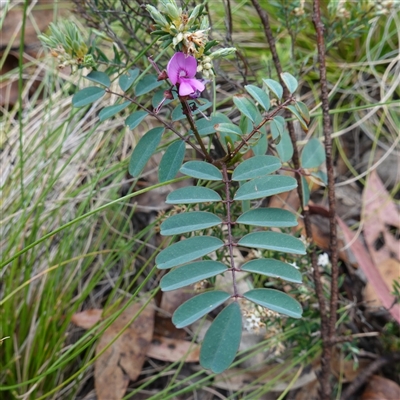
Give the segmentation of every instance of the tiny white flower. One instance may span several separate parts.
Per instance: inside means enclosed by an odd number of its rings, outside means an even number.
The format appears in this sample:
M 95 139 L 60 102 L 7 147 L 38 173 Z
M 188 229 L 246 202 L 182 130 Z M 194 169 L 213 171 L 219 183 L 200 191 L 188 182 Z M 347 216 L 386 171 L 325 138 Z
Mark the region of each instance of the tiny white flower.
M 319 255 L 318 258 L 317 264 L 322 267 L 330 266 L 329 265 L 330 263 L 328 254 L 327 253 L 323 253 Z

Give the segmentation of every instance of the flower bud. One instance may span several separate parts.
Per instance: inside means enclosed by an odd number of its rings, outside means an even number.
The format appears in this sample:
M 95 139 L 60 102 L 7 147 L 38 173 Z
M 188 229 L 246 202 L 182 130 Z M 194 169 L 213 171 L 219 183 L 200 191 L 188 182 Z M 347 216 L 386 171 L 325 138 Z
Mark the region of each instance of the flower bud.
M 226 57 L 235 53 L 236 52 L 236 48 L 224 48 L 214 51 L 210 56 L 211 58 L 215 58 Z

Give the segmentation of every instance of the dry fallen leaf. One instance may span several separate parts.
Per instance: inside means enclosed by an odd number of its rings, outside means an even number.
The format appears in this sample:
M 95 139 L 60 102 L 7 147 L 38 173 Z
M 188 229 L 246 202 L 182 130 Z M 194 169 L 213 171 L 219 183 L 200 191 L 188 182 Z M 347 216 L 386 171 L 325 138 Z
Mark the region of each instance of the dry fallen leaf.
M 152 343 L 148 349 L 147 354 L 149 357 L 163 361 L 174 362 L 178 361 L 193 362 L 198 362 L 199 360 L 200 346 L 184 340 L 167 338 L 162 336 L 154 335 Z
M 358 239 L 355 239 L 354 234 L 338 216 L 337 220 L 347 243 L 351 244 L 350 249 L 354 254 L 358 262 L 359 266 L 365 274 L 368 280 L 374 288 L 382 304 L 390 313 L 399 324 L 400 322 L 400 305 L 395 303 L 395 298 L 384 281 L 379 271 L 372 261 L 371 257 Z
M 71 321 L 73 323 L 77 326 L 87 330 L 92 328 L 95 324 L 101 320 L 103 311 L 102 309 L 91 309 L 76 313 L 72 316 Z
M 382 377 L 377 375 L 373 375 L 369 380 L 369 382 L 365 390 L 362 395 L 360 400 L 396 400 L 400 399 L 400 386 L 393 381 Z
M 363 230 L 365 240 L 370 253 L 376 265 L 378 265 L 390 258 L 395 258 L 400 261 L 400 242 L 390 231 L 391 226 L 400 229 L 400 222 L 399 213 L 389 194 L 375 171 L 369 175 L 363 194 L 363 206 L 362 220 L 364 221 Z
M 358 361 L 357 368 L 355 361 L 351 359 L 346 360 L 342 352 L 335 348 L 334 348 L 331 360 L 331 369 L 333 374 L 343 383 L 348 382 L 352 382 L 371 362 L 369 359 L 361 358 Z
M 95 389 L 99 400 L 118 400 L 122 398 L 125 393 L 130 380 L 135 381 L 140 374 L 152 339 L 154 326 L 154 317 L 155 311 L 153 302 L 151 302 L 123 332 L 120 337 L 105 350 L 95 362 L 95 370 L 94 374 L 95 382 Z M 97 355 L 121 332 L 129 321 L 135 316 L 142 306 L 140 303 L 135 303 L 126 309 L 103 334 L 99 341 L 96 350 Z
M 393 281 L 399 279 L 400 275 L 400 262 L 394 259 L 387 259 L 379 264 L 379 271 L 387 287 L 391 290 L 393 283 Z M 364 301 L 368 304 L 365 304 L 369 307 L 381 307 L 382 303 L 372 283 L 368 281 L 363 293 Z

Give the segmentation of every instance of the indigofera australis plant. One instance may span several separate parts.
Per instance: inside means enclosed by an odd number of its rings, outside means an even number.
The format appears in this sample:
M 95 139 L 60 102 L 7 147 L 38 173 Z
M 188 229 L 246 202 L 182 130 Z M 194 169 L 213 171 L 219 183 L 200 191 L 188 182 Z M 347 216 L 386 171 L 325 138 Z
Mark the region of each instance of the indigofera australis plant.
M 158 149 L 162 139 L 169 130 L 177 136 L 166 149 L 159 165 L 159 182 L 170 182 L 179 172 L 196 180 L 198 185 L 176 189 L 167 196 L 166 203 L 187 206 L 185 210 L 168 217 L 161 223 L 161 235 L 173 237 L 173 243 L 159 253 L 155 259 L 159 270 L 173 269 L 162 277 L 159 285 L 163 291 L 174 290 L 227 273 L 232 279 L 232 291 L 208 290 L 188 300 L 175 311 L 171 320 L 179 329 L 188 326 L 225 303 L 226 305 L 213 321 L 204 338 L 200 356 L 202 366 L 218 373 L 228 368 L 234 359 L 240 344 L 242 328 L 242 316 L 240 304 L 243 299 L 293 318 L 301 318 L 302 308 L 299 302 L 284 292 L 268 288 L 255 288 L 242 293 L 238 289 L 237 279 L 244 274 L 253 273 L 301 284 L 302 279 L 300 271 L 281 259 L 265 258 L 253 259 L 239 266 L 235 259 L 235 247 L 250 248 L 302 255 L 306 253 L 303 242 L 290 234 L 279 232 L 277 228 L 290 228 L 297 225 L 296 215 L 278 208 L 260 207 L 252 201 L 288 191 L 298 187 L 296 179 L 279 171 L 290 170 L 293 147 L 282 115 L 287 109 L 306 131 L 310 119 L 307 106 L 296 99 L 297 80 L 290 73 L 282 73 L 281 78 L 291 96 L 282 101 L 283 87 L 279 82 L 268 78 L 263 79 L 263 87 L 245 85 L 245 93 L 233 96 L 233 106 L 241 116 L 238 125 L 222 112 L 206 113 L 214 103 L 201 97 L 207 85 L 213 85 L 216 72 L 213 67 L 213 59 L 232 55 L 236 49 L 219 47 L 216 41 L 208 40 L 209 24 L 203 3 L 198 5 L 189 13 L 181 9 L 174 0 L 161 0 L 159 9 L 149 4 L 145 7 L 154 21 L 153 35 L 161 42 L 162 53 L 170 54 L 169 62 L 161 68 L 155 60 L 148 58 L 158 75 L 142 72 L 137 68 L 127 69 L 117 56 L 104 73 L 97 68 L 95 51 L 90 59 L 93 70 L 85 77 L 98 85 L 88 87 L 76 93 L 72 100 L 74 107 L 84 107 L 110 93 L 120 98 L 115 104 L 106 107 L 98 114 L 101 122 L 126 109 L 131 111 L 125 122 L 130 129 L 134 129 L 149 115 L 158 120 L 161 126 L 153 128 L 143 135 L 134 149 L 129 164 L 129 172 L 134 177 L 139 177 L 148 160 Z M 304 148 L 301 159 L 303 167 L 293 172 L 305 175 L 304 169 L 315 171 L 324 161 L 324 150 L 318 139 L 311 139 Z M 58 40 L 63 27 L 53 27 L 51 37 L 44 37 L 43 42 L 57 54 L 64 54 L 62 41 Z M 235 237 L 234 229 L 238 224 L 256 228 L 242 237 Z M 195 149 L 196 158 L 183 163 L 187 148 Z M 110 90 L 112 78 L 116 74 L 121 91 Z M 304 202 L 308 202 L 307 181 L 303 178 Z M 173 101 L 177 104 L 169 116 L 165 107 Z M 150 94 L 157 89 L 151 107 L 147 106 Z M 310 172 L 317 179 L 325 180 L 321 172 Z M 216 142 L 220 152 L 212 151 Z M 80 68 L 79 63 L 68 62 Z M 216 257 L 208 256 L 215 251 Z

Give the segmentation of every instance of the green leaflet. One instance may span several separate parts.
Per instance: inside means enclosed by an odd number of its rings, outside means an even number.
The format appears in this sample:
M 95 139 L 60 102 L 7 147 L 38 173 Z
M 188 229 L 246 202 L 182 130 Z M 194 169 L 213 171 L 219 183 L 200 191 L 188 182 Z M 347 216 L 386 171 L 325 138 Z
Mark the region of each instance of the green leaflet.
M 223 303 L 231 297 L 230 294 L 222 291 L 213 291 L 200 294 L 190 299 L 180 306 L 178 308 L 173 314 L 172 321 L 177 328 L 182 328 L 191 324 L 212 311 Z
M 145 119 L 148 114 L 146 111 L 138 111 L 133 113 L 128 117 L 126 118 L 125 123 L 132 131 L 135 128 Z
M 206 261 L 200 261 L 191 263 L 177 268 L 166 274 L 160 281 L 160 286 L 163 291 L 169 291 L 177 289 L 217 275 L 226 271 L 227 267 L 220 262 L 208 260 Z
M 251 247 L 284 252 L 288 253 L 299 254 L 306 254 L 305 248 L 302 241 L 287 234 L 276 232 L 268 231 L 266 232 L 254 232 L 246 235 L 239 240 L 238 244 L 245 247 Z
M 303 201 L 303 205 L 304 207 L 308 205 L 310 198 L 310 191 L 308 183 L 304 176 L 301 176 L 302 186 Z
M 225 244 L 218 238 L 207 236 L 196 236 L 191 238 L 177 242 L 163 250 L 158 254 L 155 261 L 158 269 L 167 269 L 192 261 L 220 248 Z
M 99 121 L 103 121 L 115 115 L 130 105 L 132 103 L 129 101 L 128 101 L 123 102 L 123 103 L 105 107 L 100 111 L 99 116 Z
M 288 161 L 292 158 L 293 152 L 293 147 L 289 134 L 287 130 L 284 130 L 281 136 L 281 140 L 280 141 L 276 146 L 277 151 L 280 158 L 282 162 L 284 162 Z
M 220 170 L 213 165 L 206 162 L 200 161 L 188 161 L 180 168 L 180 172 L 186 175 L 199 179 L 218 181 L 222 180 L 222 174 Z
M 277 82 L 271 79 L 263 79 L 263 81 L 266 85 L 270 91 L 272 91 L 279 100 L 282 98 L 283 93 L 283 89 L 281 85 Z
M 276 171 L 281 167 L 281 163 L 279 158 L 273 156 L 265 155 L 261 155 L 252 157 L 244 161 L 236 167 L 234 171 L 232 176 L 232 180 L 241 181 L 260 177 L 261 176 L 270 174 Z
M 173 179 L 177 174 L 182 164 L 185 154 L 185 142 L 179 140 L 174 142 L 168 147 L 163 156 L 159 165 L 158 176 L 160 182 L 164 182 Z
M 217 132 L 221 132 L 231 134 L 236 135 L 240 138 L 242 136 L 242 132 L 240 128 L 236 125 L 231 123 L 220 123 L 215 125 L 215 129 Z
M 316 168 L 325 162 L 325 153 L 324 148 L 320 141 L 315 138 L 311 138 L 304 147 L 301 156 L 301 164 L 303 168 Z
M 300 123 L 303 129 L 307 132 L 308 130 L 308 126 L 306 122 L 304 120 L 296 107 L 292 105 L 289 105 L 285 107 L 286 109 L 290 110 Z
M 302 283 L 302 276 L 300 272 L 293 266 L 288 264 L 271 258 L 266 259 L 262 258 L 260 259 L 252 260 L 244 264 L 241 268 L 242 271 L 252 272 L 267 276 L 272 277 L 280 278 L 290 282 L 298 283 Z
M 234 200 L 250 200 L 257 199 L 288 191 L 293 189 L 297 187 L 297 181 L 293 178 L 288 176 L 278 175 L 273 175 L 254 179 L 242 185 L 237 191 L 234 197 Z
M 164 131 L 164 127 L 158 127 L 152 129 L 145 134 L 139 141 L 132 154 L 129 165 L 129 172 L 133 177 L 137 177 L 141 172 L 145 166 L 147 162 L 156 150 L 161 138 Z
M 167 219 L 161 224 L 161 235 L 167 236 L 168 235 L 173 235 L 185 233 L 208 228 L 221 224 L 222 220 L 214 214 L 208 212 L 198 211 L 192 212 L 187 212 L 171 216 Z
M 270 101 L 269 97 L 265 91 L 258 87 L 253 85 L 246 85 L 245 88 L 246 90 L 253 98 L 255 100 L 263 107 L 265 111 L 268 111 L 270 107 Z
M 92 103 L 97 100 L 104 96 L 105 92 L 105 89 L 98 87 L 87 87 L 77 92 L 72 98 L 72 103 L 74 107 L 82 107 Z
M 162 85 L 164 81 L 158 81 L 157 79 L 158 77 L 154 75 L 146 75 L 138 82 L 135 88 L 135 92 L 136 96 L 140 96 L 149 92 Z
M 292 95 L 295 92 L 298 86 L 298 83 L 296 79 L 290 73 L 284 72 L 285 73 L 281 73 L 281 77 L 289 91 Z
M 130 88 L 138 76 L 140 72 L 138 68 L 133 69 L 135 70 L 129 69 L 126 74 L 120 76 L 119 81 L 119 85 L 121 89 L 125 92 Z
M 169 204 L 188 204 L 206 202 L 213 202 L 222 200 L 219 194 L 213 190 L 205 187 L 197 186 L 190 186 L 177 189 L 172 192 L 167 196 L 166 203 Z
M 288 295 L 284 293 L 277 290 L 271 289 L 254 289 L 247 292 L 243 295 L 245 298 L 258 304 L 264 307 L 266 307 L 276 312 L 281 313 L 290 317 L 297 318 L 301 318 L 302 314 L 302 309 L 300 304 L 294 299 Z
M 242 328 L 242 317 L 240 308 L 237 302 L 233 302 L 220 312 L 211 325 L 206 334 L 203 342 L 200 354 L 200 363 L 204 368 L 209 369 L 215 373 L 220 373 L 229 368 L 235 357 L 238 350 L 241 338 Z
M 290 212 L 289 211 L 277 208 L 257 208 L 248 211 L 237 218 L 236 222 L 238 223 L 256 226 L 271 227 L 292 227 L 297 225 L 298 223 L 295 215 Z
M 111 84 L 111 82 L 109 76 L 103 72 L 97 71 L 92 71 L 87 75 L 86 74 L 85 78 L 94 82 L 102 85 L 108 88 Z
M 253 103 L 247 96 L 243 95 L 237 95 L 233 97 L 233 99 L 234 103 L 241 113 L 248 117 L 254 124 L 258 118 L 259 120 L 259 112 L 256 107 Z

